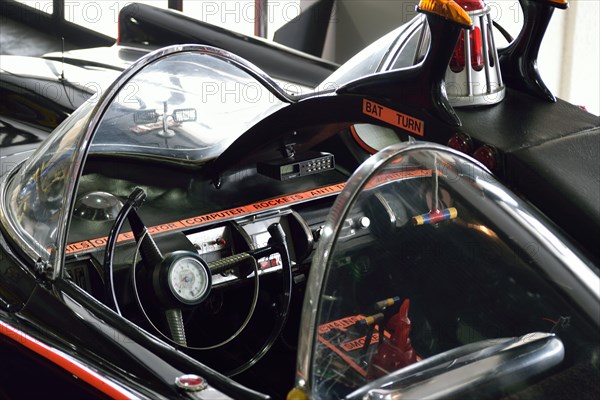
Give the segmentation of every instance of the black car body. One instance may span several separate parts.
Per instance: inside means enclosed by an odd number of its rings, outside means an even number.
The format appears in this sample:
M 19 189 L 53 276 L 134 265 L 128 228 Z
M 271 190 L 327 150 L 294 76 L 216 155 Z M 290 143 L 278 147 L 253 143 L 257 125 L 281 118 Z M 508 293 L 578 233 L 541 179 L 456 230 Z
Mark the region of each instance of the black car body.
M 29 397 L 54 391 L 70 397 L 170 398 L 281 398 L 285 395 L 316 398 L 438 397 L 442 396 L 595 397 L 597 393 L 600 284 L 594 249 L 556 226 L 561 209 L 546 216 L 506 188 L 485 167 L 465 154 L 433 143 L 399 143 L 370 156 L 349 130 L 357 122 L 397 128 L 384 117 L 388 110 L 424 122 L 423 139 L 446 143 L 456 132 L 442 93 L 437 92 L 460 27 L 426 8 L 433 49 L 418 66 L 371 75 L 301 99 L 288 94 L 260 70 L 235 55 L 213 47 L 181 45 L 155 51 L 132 65 L 95 101 L 86 101 L 41 144 L 14 141 L 10 152 L 2 153 L 3 173 L 1 194 L 0 343 L 12 366 L 1 378 L 5 397 Z M 501 139 L 525 152 L 552 146 L 557 139 L 578 140 L 582 133 L 597 139 L 598 121 L 565 102 L 547 103 L 510 88 L 504 102 L 485 111 L 457 111 L 463 128 L 482 144 Z M 555 126 L 542 129 L 533 120 L 558 112 L 575 119 L 574 132 Z M 502 179 L 511 176 L 514 148 L 498 146 L 503 153 Z M 509 114 L 526 101 L 532 118 L 516 124 Z M 516 147 L 511 129 L 535 130 L 530 140 Z M 540 185 L 556 193 L 564 187 L 542 178 Z M 520 176 L 547 171 L 532 164 Z M 35 374 L 37 385 L 22 385 L 23 377 Z M 490 126 L 485 139 L 475 135 Z M 572 211 L 585 217 L 585 206 Z M 597 229 L 591 217 L 585 226 Z
M 49 131 L 53 129 L 85 101 L 91 97 L 98 98 L 111 82 L 125 69 L 142 56 L 163 46 L 181 43 L 195 43 L 219 47 L 239 55 L 257 65 L 275 79 L 289 92 L 296 94 L 310 90 L 337 69 L 338 65 L 269 41 L 235 33 L 223 28 L 190 18 L 179 12 L 161 9 L 146 4 L 132 3 L 120 10 L 118 23 L 120 35 L 113 46 L 44 54 L 41 58 L 3 55 L 0 70 L 0 93 L 3 99 L 0 105 L 0 116 L 6 117 L 29 123 Z

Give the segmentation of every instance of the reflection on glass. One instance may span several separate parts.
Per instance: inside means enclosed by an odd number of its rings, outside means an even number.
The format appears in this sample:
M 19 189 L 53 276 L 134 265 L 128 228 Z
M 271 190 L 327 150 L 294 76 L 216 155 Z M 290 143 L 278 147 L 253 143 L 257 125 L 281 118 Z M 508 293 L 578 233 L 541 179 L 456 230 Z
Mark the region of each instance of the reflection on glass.
M 327 223 L 326 228 L 333 229 L 332 235 L 323 235 L 316 258 L 326 260 L 325 265 L 313 266 L 324 268 L 323 282 L 319 295 L 311 367 L 310 385 L 313 398 L 342 398 L 372 382 L 430 357 L 487 339 L 519 337 L 534 332 L 554 332 L 556 323 L 564 316 L 574 318 L 572 308 L 556 294 L 554 287 L 538 272 L 552 261 L 545 253 L 550 248 L 546 242 L 529 234 L 533 231 L 517 217 L 521 212 L 543 225 L 487 173 L 477 166 L 446 151 L 413 150 L 390 158 L 383 163 L 367 163 L 355 175 L 365 174 L 365 184 L 359 187 L 351 178 L 346 187 L 356 189 L 355 196 L 341 195 L 333 209 L 341 211 Z M 410 377 L 385 389 L 404 388 L 418 381 L 418 377 Z M 581 331 L 560 336 L 564 343 L 573 340 L 569 335 L 584 335 Z M 545 235 L 560 241 L 549 228 L 544 228 Z M 359 225 L 366 217 L 370 223 Z
M 194 53 L 182 53 L 163 58 L 150 65 L 124 86 L 107 111 L 100 124 L 91 149 L 92 153 L 115 152 L 143 157 L 157 157 L 188 162 L 205 162 L 217 156 L 239 136 L 258 121 L 285 105 L 255 79 L 234 65 L 213 56 Z

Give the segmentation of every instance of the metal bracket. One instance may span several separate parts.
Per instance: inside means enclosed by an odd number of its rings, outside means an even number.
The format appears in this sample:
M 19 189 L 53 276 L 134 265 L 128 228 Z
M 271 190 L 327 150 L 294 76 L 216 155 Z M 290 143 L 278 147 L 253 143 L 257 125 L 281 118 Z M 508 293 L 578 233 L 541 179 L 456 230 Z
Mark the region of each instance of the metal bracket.
M 286 158 L 289 158 L 294 157 L 295 153 L 295 147 L 296 143 L 290 143 L 288 144 L 284 144 L 284 145 L 281 150 L 282 155 Z
M 38 274 L 40 277 L 45 278 L 49 278 L 52 274 L 53 268 L 51 264 L 46 260 L 45 260 L 40 257 L 35 263 L 34 265 L 34 269 L 37 275 Z

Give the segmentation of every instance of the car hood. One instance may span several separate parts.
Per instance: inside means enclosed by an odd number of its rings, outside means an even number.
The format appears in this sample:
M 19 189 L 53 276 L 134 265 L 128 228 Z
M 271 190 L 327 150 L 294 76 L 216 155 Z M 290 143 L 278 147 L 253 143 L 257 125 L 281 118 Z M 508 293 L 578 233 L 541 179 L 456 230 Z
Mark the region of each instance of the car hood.
M 23 79 L 34 78 L 41 80 L 54 81 L 60 80 L 65 82 L 65 84 L 75 85 L 82 88 L 87 88 L 90 93 L 97 92 L 98 88 L 105 89 L 118 75 L 121 68 L 116 71 L 105 64 L 101 66 L 93 63 L 83 64 L 73 64 L 56 59 L 8 55 L 2 55 L 0 66 L 0 71 L 6 76 L 18 77 Z
M 55 61 L 59 61 L 64 60 L 71 64 L 84 67 L 94 66 L 121 71 L 146 54 L 154 49 L 152 48 L 139 48 L 128 46 L 115 45 L 108 47 L 102 47 L 72 50 L 65 52 L 55 52 L 44 54 L 43 59 Z

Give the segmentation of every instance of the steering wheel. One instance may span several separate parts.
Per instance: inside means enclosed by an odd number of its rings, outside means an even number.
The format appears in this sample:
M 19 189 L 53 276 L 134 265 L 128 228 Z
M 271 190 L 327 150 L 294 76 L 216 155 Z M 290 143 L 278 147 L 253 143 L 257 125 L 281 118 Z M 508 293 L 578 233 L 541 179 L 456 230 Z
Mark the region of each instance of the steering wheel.
M 283 298 L 275 325 L 267 340 L 252 358 L 239 367 L 229 372 L 229 376 L 235 375 L 251 367 L 266 354 L 281 332 L 286 321 L 291 299 L 291 264 L 284 231 L 279 223 L 270 224 L 268 231 L 271 236 L 267 246 L 227 257 L 208 263 L 201 258 L 196 252 L 179 250 L 163 255 L 136 211 L 147 197 L 145 191 L 139 187 L 134 189 L 118 214 L 108 237 L 104 259 L 104 273 L 105 289 L 108 305 L 121 315 L 114 288 L 113 261 L 118 235 L 126 218 L 127 218 L 137 243 L 132 269 L 132 283 L 136 300 L 145 318 L 156 331 L 167 340 L 179 346 L 193 350 L 206 350 L 218 348 L 228 343 L 238 336 L 250 321 L 256 305 L 259 289 L 258 259 L 277 252 L 281 255 L 283 280 Z M 248 314 L 241 326 L 228 338 L 219 343 L 205 347 L 191 347 L 187 343 L 182 315 L 182 310 L 199 306 L 209 295 L 212 284 L 212 276 L 248 263 L 254 270 L 255 279 L 253 300 Z M 167 336 L 157 328 L 148 316 L 140 299 L 137 287 L 136 267 L 138 250 L 148 274 L 144 282 L 165 314 L 165 318 L 171 337 Z
M 406 398 L 471 397 L 485 397 L 505 395 L 504 389 L 525 382 L 534 377 L 542 374 L 563 361 L 565 354 L 564 343 L 553 333 L 533 332 L 519 337 L 510 337 L 484 340 L 467 344 L 446 351 L 392 372 L 365 385 L 346 396 L 344 400 Z

